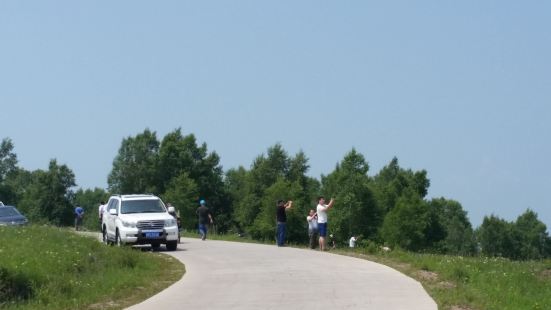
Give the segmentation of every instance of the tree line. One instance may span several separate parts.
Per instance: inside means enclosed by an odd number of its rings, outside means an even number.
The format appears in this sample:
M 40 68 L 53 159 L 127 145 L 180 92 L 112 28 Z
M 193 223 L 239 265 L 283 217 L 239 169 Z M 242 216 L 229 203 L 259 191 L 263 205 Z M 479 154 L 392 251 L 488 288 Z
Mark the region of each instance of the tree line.
M 499 256 L 515 259 L 538 259 L 551 257 L 551 241 L 544 223 L 539 220 L 535 212 L 528 210 L 511 223 L 494 215 L 486 216 L 481 226 L 474 230 L 466 213 L 459 201 L 443 198 L 426 199 L 430 183 L 425 170 L 415 171 L 401 167 L 395 157 L 375 175 L 369 176 L 369 164 L 363 155 L 354 149 L 350 150 L 331 172 L 318 179 L 308 176 L 309 164 L 304 151 L 290 156 L 280 144 L 275 144 L 256 157 L 248 168 L 242 166 L 223 171 L 218 153 L 208 150 L 206 143 L 199 144 L 193 134 L 184 135 L 180 128 L 172 131 L 159 140 L 155 132 L 146 129 L 141 133 L 123 139 L 108 177 L 108 189 L 75 189 L 75 176 L 70 168 L 52 159 L 47 170 L 28 171 L 18 166 L 13 144 L 9 138 L 4 138 L 0 146 L 0 200 L 17 206 L 32 222 L 59 225 L 70 225 L 73 221 L 73 209 L 76 204 L 84 207 L 88 214 L 84 224 L 90 228 L 97 228 L 97 205 L 111 194 L 152 193 L 175 206 L 182 216 L 184 228 L 194 230 L 198 224 L 195 213 L 199 199 L 206 199 L 215 219 L 215 228 L 220 233 L 234 233 L 245 234 L 257 240 L 275 240 L 275 201 L 293 199 L 294 206 L 287 219 L 287 240 L 292 243 L 307 244 L 306 216 L 310 209 L 315 209 L 318 196 L 334 197 L 336 202 L 330 213 L 329 231 L 341 245 L 353 235 L 361 237 L 360 245 L 377 244 L 414 251 L 463 255 L 478 255 Z

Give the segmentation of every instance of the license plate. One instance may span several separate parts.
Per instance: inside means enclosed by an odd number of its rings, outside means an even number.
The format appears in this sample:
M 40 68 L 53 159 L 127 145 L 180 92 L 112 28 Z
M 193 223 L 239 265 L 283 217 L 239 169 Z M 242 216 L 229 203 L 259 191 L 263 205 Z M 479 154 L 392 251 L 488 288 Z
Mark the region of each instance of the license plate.
M 146 232 L 145 235 L 146 238 L 159 238 L 160 233 L 158 232 Z

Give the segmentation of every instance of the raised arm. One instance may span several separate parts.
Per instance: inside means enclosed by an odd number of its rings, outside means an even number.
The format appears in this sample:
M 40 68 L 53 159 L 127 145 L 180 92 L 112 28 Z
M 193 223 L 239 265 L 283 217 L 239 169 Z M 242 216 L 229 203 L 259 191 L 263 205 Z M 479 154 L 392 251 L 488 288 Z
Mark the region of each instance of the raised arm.
M 293 201 L 289 201 L 285 204 L 285 208 L 286 210 L 292 208 L 292 205 Z
M 327 210 L 333 207 L 334 203 L 334 198 L 331 198 L 331 199 L 328 205 L 327 206 L 326 210 L 327 208 Z

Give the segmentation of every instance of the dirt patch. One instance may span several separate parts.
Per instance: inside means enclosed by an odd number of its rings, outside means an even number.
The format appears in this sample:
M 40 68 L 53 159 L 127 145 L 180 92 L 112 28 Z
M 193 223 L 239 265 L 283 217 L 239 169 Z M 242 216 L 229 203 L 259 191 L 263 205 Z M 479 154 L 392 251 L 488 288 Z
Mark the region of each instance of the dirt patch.
M 411 268 L 411 265 L 410 264 L 402 263 L 396 263 L 398 264 L 394 264 L 393 263 L 392 268 L 400 270 L 407 270 Z
M 119 308 L 121 305 L 119 303 L 112 301 L 108 301 L 104 303 L 98 303 L 88 306 L 88 309 L 110 309 Z
M 415 273 L 415 276 L 419 279 L 423 281 L 428 281 L 432 282 L 437 280 L 438 278 L 438 274 L 430 271 L 422 270 L 420 270 Z
M 452 289 L 456 288 L 456 285 L 450 282 L 444 281 L 442 281 L 438 283 L 438 287 L 445 289 Z
M 539 275 L 541 279 L 547 280 L 551 280 L 551 269 L 547 269 L 543 271 Z
M 460 306 L 455 305 L 451 306 L 450 310 L 475 310 L 471 308 L 466 306 Z

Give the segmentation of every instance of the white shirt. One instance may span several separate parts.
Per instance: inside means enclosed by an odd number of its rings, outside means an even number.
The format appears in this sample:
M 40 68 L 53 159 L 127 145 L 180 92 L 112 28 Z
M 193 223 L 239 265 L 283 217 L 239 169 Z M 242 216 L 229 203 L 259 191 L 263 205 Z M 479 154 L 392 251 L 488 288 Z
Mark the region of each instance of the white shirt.
M 357 240 L 354 236 L 352 236 L 349 241 L 349 246 L 350 248 L 354 248 L 355 246 L 355 244 Z
M 319 204 L 317 205 L 318 223 L 327 223 L 327 205 L 323 205 Z
M 105 209 L 106 205 L 102 205 L 100 204 L 98 208 L 98 213 L 99 217 L 102 217 L 102 214 Z
M 318 229 L 318 224 L 316 218 L 311 216 L 307 216 L 307 219 L 309 227 L 309 231 L 314 231 Z

